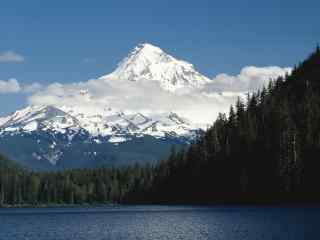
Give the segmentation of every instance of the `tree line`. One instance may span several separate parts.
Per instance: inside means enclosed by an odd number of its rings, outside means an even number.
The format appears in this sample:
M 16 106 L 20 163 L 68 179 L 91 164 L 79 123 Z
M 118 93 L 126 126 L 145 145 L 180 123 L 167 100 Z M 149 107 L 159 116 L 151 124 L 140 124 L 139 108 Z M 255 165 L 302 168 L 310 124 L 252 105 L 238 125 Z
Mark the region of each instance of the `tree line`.
M 122 202 L 127 203 L 182 203 L 281 202 L 320 201 L 320 189 L 318 185 L 320 178 L 320 51 L 318 46 L 308 59 L 294 67 L 292 73 L 271 81 L 268 86 L 254 93 L 248 94 L 246 100 L 240 99 L 231 107 L 228 116 L 221 113 L 212 126 L 200 136 L 188 148 L 177 151 L 173 149 L 168 159 L 153 166 L 148 165 L 109 169 L 105 168 L 92 170 L 85 169 L 51 173 L 34 173 L 15 166 L 0 165 L 0 204 L 82 203 Z
M 110 203 L 117 203 L 122 202 L 123 198 L 130 192 L 132 188 L 136 188 L 140 185 L 146 186 L 148 183 L 146 182 L 151 172 L 151 167 L 147 166 L 141 167 L 137 165 L 129 167 L 118 168 L 84 169 L 72 170 L 57 172 L 33 172 L 10 163 L 5 157 L 0 156 L 0 206 L 19 205 L 38 205 L 69 204 L 87 204 Z
M 320 198 L 320 189 L 318 185 L 320 180 L 320 50 L 318 46 L 315 51 L 305 61 L 294 67 L 293 72 L 270 82 L 268 86 L 254 93 L 248 94 L 246 100 L 238 99 L 235 106 L 231 106 L 228 116 L 220 114 L 214 124 L 185 151 L 173 152 L 168 160 L 157 167 L 154 182 L 151 189 L 146 189 L 145 193 L 137 194 L 128 197 L 134 201 L 207 203 L 224 202 L 290 202 L 313 201 L 318 202 Z

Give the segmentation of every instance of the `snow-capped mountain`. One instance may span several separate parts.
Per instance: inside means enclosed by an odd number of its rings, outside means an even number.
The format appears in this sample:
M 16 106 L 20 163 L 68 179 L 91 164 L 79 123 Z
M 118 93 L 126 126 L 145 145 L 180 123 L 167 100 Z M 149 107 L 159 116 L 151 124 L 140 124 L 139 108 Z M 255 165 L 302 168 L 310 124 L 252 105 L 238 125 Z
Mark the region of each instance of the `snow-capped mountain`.
M 100 77 L 103 79 L 123 79 L 133 81 L 146 80 L 159 81 L 161 86 L 165 89 L 172 92 L 182 88 L 194 87 L 199 88 L 210 81 L 208 78 L 196 71 L 193 65 L 187 62 L 180 60 L 178 60 L 166 53 L 161 49 L 148 43 L 144 43 L 135 47 L 127 57 L 119 63 L 115 71 L 110 74 Z
M 48 106 L 29 106 L 4 118 L 0 118 L 0 151 L 21 163 L 36 170 L 55 170 L 68 168 L 95 167 L 102 165 L 114 165 L 133 164 L 137 162 L 155 161 L 165 157 L 168 153 L 171 145 L 184 145 L 193 140 L 199 131 L 198 127 L 174 113 L 159 114 L 146 116 L 140 113 L 128 114 L 107 108 L 98 115 L 92 115 L 79 112 L 77 108 Z
M 99 115 L 92 115 L 80 112 L 75 108 L 64 106 L 60 108 L 52 106 L 29 106 L 25 108 L 17 111 L 13 114 L 4 118 L 0 118 L 0 135 L 9 134 L 20 134 L 21 132 L 30 133 L 36 131 L 50 131 L 54 133 L 60 133 L 64 134 L 68 131 L 79 132 L 86 132 L 91 138 L 100 137 L 108 138 L 108 141 L 113 143 L 125 141 L 132 136 L 138 136 L 149 135 L 158 138 L 164 138 L 168 136 L 176 136 L 188 138 L 193 138 L 193 134 L 197 127 L 185 119 L 180 117 L 174 113 L 169 113 L 146 116 L 140 113 L 130 114 L 125 114 L 120 111 L 115 111 L 110 108 L 105 108 Z
M 0 118 L 0 151 L 23 164 L 32 168 L 44 170 L 86 167 L 94 167 L 102 165 L 114 165 L 131 164 L 138 162 L 155 161 L 166 157 L 172 145 L 184 145 L 190 143 L 200 131 L 199 126 L 192 123 L 186 119 L 173 112 L 151 113 L 147 114 L 139 112 L 126 111 L 126 109 L 117 109 L 106 102 L 106 106 L 100 107 L 93 111 L 78 104 L 60 105 L 29 106 L 5 117 Z M 126 80 L 135 82 L 143 80 L 160 82 L 159 86 L 174 95 L 178 89 L 189 88 L 200 88 L 210 80 L 195 70 L 192 64 L 174 58 L 157 47 L 150 44 L 140 44 L 122 61 L 118 65 L 115 71 L 110 74 L 101 77 L 100 80 L 109 81 Z M 71 94 L 77 94 L 82 99 L 86 99 L 89 103 L 91 99 L 90 94 L 86 89 Z M 156 111 L 157 106 L 153 106 Z
M 80 124 L 78 120 L 67 113 L 55 107 L 51 106 L 29 106 L 21 110 L 16 111 L 15 113 L 0 120 L 0 128 L 1 133 L 7 132 L 16 133 L 21 131 L 30 132 L 40 130 L 44 131 L 49 130 L 53 130 L 63 132 L 67 128 L 79 128 Z

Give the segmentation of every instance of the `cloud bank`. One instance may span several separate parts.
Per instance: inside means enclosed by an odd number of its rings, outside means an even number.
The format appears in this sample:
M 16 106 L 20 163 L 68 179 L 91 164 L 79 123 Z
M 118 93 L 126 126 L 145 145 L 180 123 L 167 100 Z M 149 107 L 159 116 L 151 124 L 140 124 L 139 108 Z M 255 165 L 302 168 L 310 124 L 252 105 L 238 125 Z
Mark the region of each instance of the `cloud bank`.
M 103 108 L 111 108 L 128 112 L 140 112 L 146 115 L 173 111 L 189 119 L 194 122 L 204 124 L 211 124 L 215 119 L 219 112 L 228 112 L 230 105 L 233 104 L 238 96 L 244 96 L 245 93 L 254 91 L 265 85 L 270 79 L 274 79 L 287 73 L 292 71 L 290 68 L 271 67 L 259 67 L 249 66 L 243 68 L 238 75 L 219 74 L 213 78 L 212 82 L 199 89 L 195 89 L 173 93 L 163 90 L 158 81 L 142 81 L 134 82 L 126 80 L 94 79 L 84 82 L 80 82 L 69 84 L 54 83 L 32 94 L 28 100 L 30 104 L 44 104 L 60 106 L 63 105 L 67 106 L 76 104 L 87 112 L 98 113 Z
M 291 73 L 292 69 L 290 68 L 283 68 L 275 66 L 263 67 L 247 66 L 242 69 L 238 75 L 234 76 L 226 74 L 219 74 L 213 79 L 212 83 L 207 86 L 210 91 L 223 92 L 227 91 L 228 92 L 252 92 L 257 90 L 261 88 L 267 84 L 271 80 L 269 79 L 274 79 L 280 76 L 283 76 L 287 73 Z
M 13 51 L 7 51 L 0 53 L 0 63 L 16 63 L 23 62 L 25 60 L 23 56 Z
M 44 87 L 40 84 L 36 82 L 29 84 L 25 84 L 21 85 L 17 79 L 11 78 L 12 79 L 4 80 L 0 80 L 0 94 L 15 94 L 20 93 L 31 94 L 41 91 Z
M 0 80 L 0 94 L 9 93 L 16 93 L 20 91 L 21 89 L 19 82 L 15 79 L 10 79 L 8 80 Z
M 22 88 L 22 91 L 25 93 L 35 93 L 42 90 L 45 87 L 42 84 L 35 82 L 28 85 L 24 85 Z

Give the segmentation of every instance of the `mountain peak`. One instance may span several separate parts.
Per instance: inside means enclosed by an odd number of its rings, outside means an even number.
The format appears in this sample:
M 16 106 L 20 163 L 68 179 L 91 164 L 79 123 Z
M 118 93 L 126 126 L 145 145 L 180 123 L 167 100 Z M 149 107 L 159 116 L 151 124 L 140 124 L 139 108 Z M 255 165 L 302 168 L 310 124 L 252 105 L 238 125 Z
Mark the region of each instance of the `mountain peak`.
M 173 92 L 178 89 L 188 87 L 195 87 L 197 88 L 210 81 L 208 78 L 202 75 L 197 71 L 195 69 L 193 65 L 185 61 L 179 60 L 168 54 L 160 48 L 149 43 L 142 43 L 137 46 L 130 52 L 128 56 L 121 61 L 115 71 L 108 75 L 100 77 L 104 79 L 117 79 L 133 81 L 147 80 L 158 81 L 163 89 Z
M 148 43 L 141 43 L 139 44 L 135 47 L 133 51 L 137 51 L 146 53 L 149 52 L 149 53 L 151 52 L 161 54 L 165 52 L 160 48 L 152 44 Z
M 0 129 L 11 131 L 18 131 L 22 130 L 31 131 L 37 130 L 41 126 L 45 128 L 60 128 L 61 126 L 65 127 L 69 127 L 78 125 L 78 121 L 75 118 L 58 108 L 53 106 L 47 105 L 39 106 L 33 105 L 17 111 L 10 116 L 6 117 L 6 121 L 0 122 Z

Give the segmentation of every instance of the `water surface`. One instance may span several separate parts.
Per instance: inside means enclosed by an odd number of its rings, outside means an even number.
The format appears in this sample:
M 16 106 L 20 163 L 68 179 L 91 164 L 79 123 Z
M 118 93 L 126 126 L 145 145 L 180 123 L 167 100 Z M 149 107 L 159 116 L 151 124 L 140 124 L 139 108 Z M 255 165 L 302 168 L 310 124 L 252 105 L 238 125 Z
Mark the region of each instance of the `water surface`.
M 204 239 L 230 240 L 235 239 L 257 240 L 272 239 L 290 240 L 303 239 L 320 239 L 320 208 L 312 207 L 270 207 L 218 206 L 214 207 L 180 206 L 121 206 L 119 207 L 73 208 L 9 209 L 0 209 L 0 240 L 113 240 L 139 239 L 143 240 L 156 239 L 168 239 L 172 240 L 181 239 L 199 240 Z

